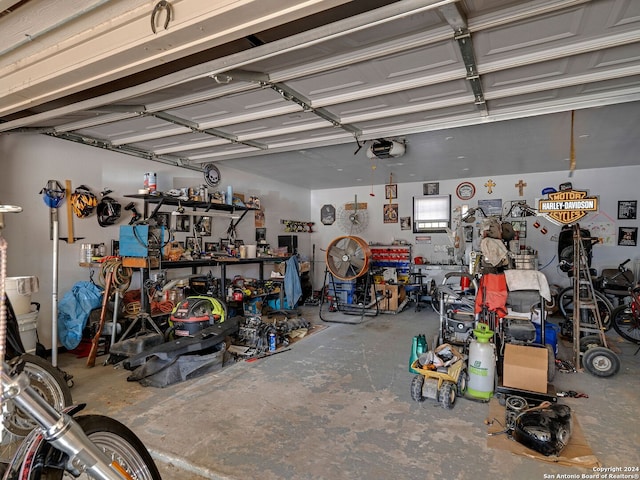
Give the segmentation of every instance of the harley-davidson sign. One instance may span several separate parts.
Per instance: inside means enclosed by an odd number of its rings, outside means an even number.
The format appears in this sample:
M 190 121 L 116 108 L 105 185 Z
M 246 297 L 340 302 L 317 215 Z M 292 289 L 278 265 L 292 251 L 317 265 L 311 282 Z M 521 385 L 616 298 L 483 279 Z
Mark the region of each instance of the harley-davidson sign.
M 546 214 L 553 219 L 561 223 L 566 224 L 574 223 L 584 217 L 589 212 L 598 210 L 598 197 L 587 197 L 587 191 L 568 190 L 548 194 L 548 199 L 539 200 L 538 211 Z

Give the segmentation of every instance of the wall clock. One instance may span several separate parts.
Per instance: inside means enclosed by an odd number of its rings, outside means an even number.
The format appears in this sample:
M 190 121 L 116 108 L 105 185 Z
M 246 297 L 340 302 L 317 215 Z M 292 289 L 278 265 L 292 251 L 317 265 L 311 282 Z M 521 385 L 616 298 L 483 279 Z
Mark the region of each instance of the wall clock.
M 204 178 L 206 182 L 209 186 L 215 187 L 219 184 L 221 179 L 221 175 L 219 170 L 214 164 L 210 163 L 203 167 L 204 174 Z
M 474 197 L 475 193 L 475 186 L 470 182 L 462 182 L 457 186 L 456 191 L 456 195 L 462 200 L 468 200 Z

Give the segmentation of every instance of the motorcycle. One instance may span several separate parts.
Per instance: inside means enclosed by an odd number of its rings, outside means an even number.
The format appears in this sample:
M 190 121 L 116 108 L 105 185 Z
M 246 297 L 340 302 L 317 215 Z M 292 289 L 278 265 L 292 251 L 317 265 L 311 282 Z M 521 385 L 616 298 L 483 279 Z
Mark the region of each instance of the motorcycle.
M 0 384 L 2 388 L 2 410 L 11 402 L 20 413 L 20 418 L 36 425 L 20 444 L 14 456 L 5 467 L 3 480 L 35 480 L 73 478 L 87 478 L 103 480 L 162 480 L 158 470 L 150 454 L 140 439 L 126 426 L 114 419 L 100 415 L 87 415 L 74 417 L 85 405 L 70 406 L 60 410 L 51 405 L 31 383 L 28 363 L 21 355 L 11 366 L 4 361 L 5 347 L 5 337 L 7 330 L 7 307 L 5 291 L 7 241 L 0 235 Z M 3 226 L 2 213 L 22 211 L 20 207 L 0 205 L 0 234 Z M 7 430 L 4 423 L 0 423 L 0 433 L 4 437 Z

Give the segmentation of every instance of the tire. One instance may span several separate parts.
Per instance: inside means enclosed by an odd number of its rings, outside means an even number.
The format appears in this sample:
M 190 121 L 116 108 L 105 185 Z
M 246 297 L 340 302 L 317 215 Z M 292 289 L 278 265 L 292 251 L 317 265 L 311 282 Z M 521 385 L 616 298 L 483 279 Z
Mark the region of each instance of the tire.
M 449 382 L 444 382 L 439 393 L 439 397 L 441 405 L 446 409 L 452 409 L 455 403 L 456 399 L 456 389 L 454 384 Z
M 460 372 L 457 384 L 457 392 L 458 396 L 464 396 L 466 392 L 468 383 L 468 378 L 466 369 L 462 369 Z
M 548 352 L 548 383 L 552 383 L 555 377 L 556 372 L 555 357 L 555 353 L 552 345 L 545 345 Z
M 585 352 L 582 359 L 583 367 L 591 374 L 598 377 L 609 377 L 614 375 L 619 371 L 620 365 L 620 361 L 617 355 L 609 349 L 602 347 L 592 347 Z
M 588 350 L 595 347 L 602 347 L 603 343 L 599 335 L 590 335 L 580 338 L 579 343 L 580 347 L 580 351 L 584 353 Z
M 614 308 L 610 301 L 605 295 L 598 291 L 594 291 L 594 295 L 597 303 L 603 328 L 607 331 L 611 328 L 612 315 Z M 573 287 L 567 287 L 560 292 L 558 296 L 558 307 L 561 313 L 566 320 L 573 320 L 573 300 L 574 296 Z M 587 322 L 595 324 L 595 319 L 591 313 Z
M 424 376 L 419 374 L 414 376 L 412 379 L 411 386 L 411 397 L 414 401 L 419 402 L 424 402 L 427 398 L 422 395 L 422 391 L 424 383 Z
M 129 429 L 121 423 L 109 417 L 98 415 L 84 415 L 75 418 L 76 422 L 80 425 L 91 441 L 111 458 L 116 459 L 120 465 L 133 477 L 140 480 L 162 480 L 158 470 L 149 452 L 139 438 Z M 86 479 L 92 478 L 87 474 L 69 470 L 68 456 L 45 442 L 42 447 L 37 453 L 33 467 L 29 474 L 29 480 L 43 480 Z
M 24 371 L 28 376 L 31 387 L 52 406 L 59 411 L 72 404 L 72 396 L 66 380 L 62 372 L 45 359 L 31 354 L 23 354 L 11 362 L 24 361 Z M 4 424 L 8 431 L 18 437 L 24 437 L 38 425 L 9 399 L 7 407 L 10 413 L 4 420 Z
M 612 326 L 617 333 L 626 340 L 640 345 L 640 315 L 634 315 L 630 307 L 628 306 L 619 306 L 614 311 L 612 315 Z

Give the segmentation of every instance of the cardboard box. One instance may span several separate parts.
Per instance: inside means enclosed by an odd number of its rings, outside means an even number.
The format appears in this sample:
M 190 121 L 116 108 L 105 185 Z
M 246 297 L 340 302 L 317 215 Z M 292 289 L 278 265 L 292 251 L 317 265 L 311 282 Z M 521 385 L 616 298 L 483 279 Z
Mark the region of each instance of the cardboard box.
M 547 393 L 548 373 L 548 352 L 546 348 L 510 344 L 506 344 L 505 347 L 503 369 L 503 386 L 508 387 L 542 393 Z
M 376 295 L 376 298 L 381 297 L 378 303 L 378 307 L 380 310 L 391 311 L 397 311 L 399 307 L 404 301 L 406 297 L 404 285 L 376 284 L 372 286 L 372 294 Z M 375 293 L 373 293 L 373 289 L 375 289 Z

